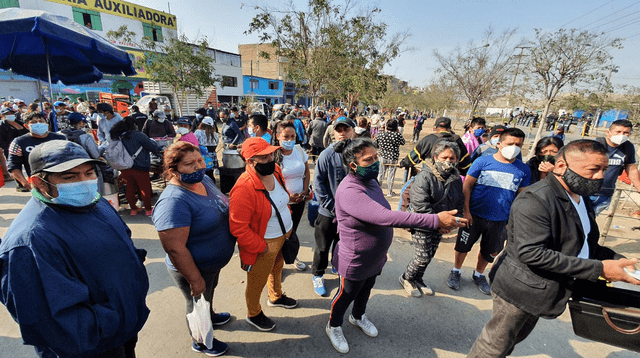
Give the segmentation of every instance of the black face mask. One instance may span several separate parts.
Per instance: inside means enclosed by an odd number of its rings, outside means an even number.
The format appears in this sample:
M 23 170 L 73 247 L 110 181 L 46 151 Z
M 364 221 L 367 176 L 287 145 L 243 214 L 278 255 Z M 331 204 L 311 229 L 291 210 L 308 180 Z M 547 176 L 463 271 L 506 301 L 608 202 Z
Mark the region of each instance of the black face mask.
M 598 192 L 601 188 L 603 184 L 604 179 L 588 179 L 581 176 L 570 169 L 567 164 L 566 171 L 561 177 L 571 192 L 578 195 L 583 196 L 589 196 L 593 195 Z M 566 164 L 566 158 L 563 152 L 563 158 Z
M 263 176 L 267 176 L 273 174 L 275 170 L 275 161 L 276 160 L 265 163 L 256 163 L 255 166 L 255 171 L 259 174 Z
M 555 156 L 551 155 L 538 155 L 537 157 L 540 162 L 548 162 L 552 164 L 555 164 Z

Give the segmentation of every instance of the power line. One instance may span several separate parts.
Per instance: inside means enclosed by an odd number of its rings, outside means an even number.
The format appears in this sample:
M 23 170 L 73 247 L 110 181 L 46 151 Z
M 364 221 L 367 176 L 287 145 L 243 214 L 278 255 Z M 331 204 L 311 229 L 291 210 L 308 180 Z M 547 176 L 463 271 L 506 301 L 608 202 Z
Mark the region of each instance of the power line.
M 640 22 L 640 18 L 636 18 L 623 23 L 613 28 L 606 30 L 602 31 L 605 32 L 612 32 L 629 26 L 636 23 Z
M 638 13 L 640 13 L 640 10 L 633 12 L 622 17 L 616 19 L 612 21 L 594 27 L 594 28 L 591 29 L 594 30 L 603 26 L 612 25 L 615 27 L 615 26 L 619 25 L 619 24 L 623 19 Z
M 631 38 L 637 36 L 639 36 L 640 34 L 640 33 L 637 33 L 635 34 L 624 38 L 626 39 Z
M 610 1 L 596 8 L 579 17 L 568 22 L 561 26 L 560 27 L 560 28 L 564 28 L 567 25 L 590 14 L 599 9 L 613 2 L 613 0 Z
M 599 22 L 618 13 L 627 9 L 640 3 L 640 1 L 637 2 L 632 4 L 624 8 L 614 12 L 595 21 L 580 28 L 581 29 L 585 27 L 591 26 L 598 22 Z M 589 28 L 591 29 L 594 29 L 598 27 L 603 26 L 604 24 L 602 25 L 598 25 L 594 27 Z

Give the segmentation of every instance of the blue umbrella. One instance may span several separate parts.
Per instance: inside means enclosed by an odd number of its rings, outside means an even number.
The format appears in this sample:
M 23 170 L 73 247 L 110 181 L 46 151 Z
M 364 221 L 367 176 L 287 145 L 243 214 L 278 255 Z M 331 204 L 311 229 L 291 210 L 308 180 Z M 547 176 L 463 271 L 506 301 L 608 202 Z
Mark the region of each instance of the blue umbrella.
M 0 9 L 0 69 L 9 70 L 17 74 L 48 81 L 51 89 L 51 82 L 61 81 L 64 85 L 94 83 L 101 80 L 104 73 L 130 76 L 136 73 L 129 55 L 94 32 L 68 18 L 43 11 L 14 8 Z

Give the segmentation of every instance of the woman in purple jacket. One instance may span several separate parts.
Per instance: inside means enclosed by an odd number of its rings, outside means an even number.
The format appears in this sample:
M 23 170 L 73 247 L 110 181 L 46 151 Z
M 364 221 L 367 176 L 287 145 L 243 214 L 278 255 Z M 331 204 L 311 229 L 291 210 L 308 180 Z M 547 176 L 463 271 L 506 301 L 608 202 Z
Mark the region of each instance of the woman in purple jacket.
M 336 350 L 345 354 L 350 350 L 341 328 L 345 313 L 350 303 L 355 302 L 348 322 L 361 328 L 365 334 L 374 337 L 378 335 L 377 329 L 365 316 L 366 305 L 372 288 L 386 261 L 387 253 L 392 241 L 394 227 L 427 229 L 461 227 L 465 225 L 465 219 L 454 217 L 456 210 L 434 214 L 420 214 L 397 211 L 392 211 L 376 179 L 379 171 L 378 154 L 371 139 L 358 138 L 337 143 L 334 150 L 343 155 L 343 163 L 348 174 L 339 185 L 336 192 L 335 207 L 340 238 L 335 250 L 332 262 L 340 277 L 340 287 L 332 302 L 330 319 L 325 330 Z

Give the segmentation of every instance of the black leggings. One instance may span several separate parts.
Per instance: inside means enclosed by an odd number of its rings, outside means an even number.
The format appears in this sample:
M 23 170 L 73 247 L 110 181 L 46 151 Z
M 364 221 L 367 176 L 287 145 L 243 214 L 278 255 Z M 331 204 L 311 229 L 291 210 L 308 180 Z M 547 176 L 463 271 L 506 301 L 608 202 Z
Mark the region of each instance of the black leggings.
M 375 283 L 377 275 L 375 275 L 361 281 L 355 281 L 340 277 L 340 286 L 332 302 L 330 318 L 329 322 L 331 327 L 338 327 L 342 325 L 344 319 L 344 315 L 349 305 L 353 302 L 352 314 L 355 319 L 360 320 L 365 312 L 370 293 Z
M 406 270 L 403 276 L 405 280 L 414 281 L 418 280 L 422 281 L 426 268 L 434 257 L 443 235 L 438 232 L 430 231 L 412 230 L 412 238 L 415 249 L 415 253 L 413 259 L 408 265 Z

